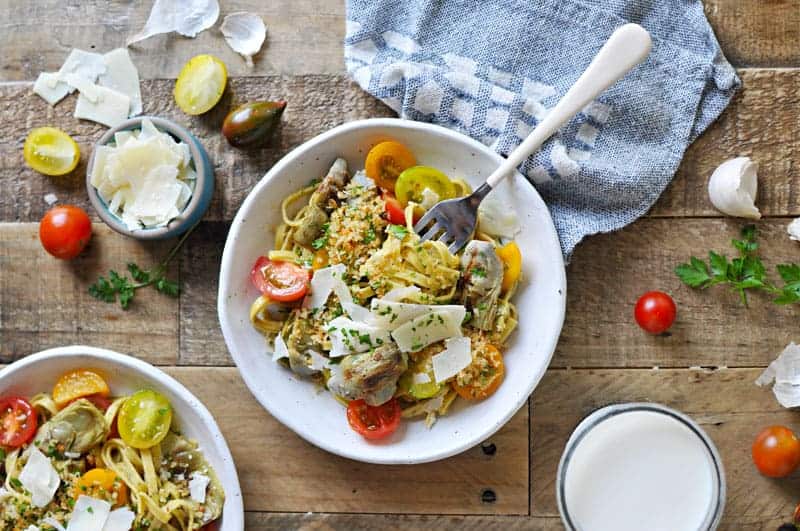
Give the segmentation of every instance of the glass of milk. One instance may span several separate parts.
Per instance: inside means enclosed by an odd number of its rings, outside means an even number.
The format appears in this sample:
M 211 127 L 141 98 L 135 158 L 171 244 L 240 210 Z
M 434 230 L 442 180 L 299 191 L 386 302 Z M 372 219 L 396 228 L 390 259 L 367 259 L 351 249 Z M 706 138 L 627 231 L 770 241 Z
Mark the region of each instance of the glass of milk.
M 567 529 L 578 531 L 704 531 L 716 529 L 722 516 L 726 489 L 723 466 L 716 447 L 704 431 L 686 415 L 664 406 L 651 403 L 629 403 L 608 406 L 593 412 L 579 424 L 568 441 L 559 465 L 556 490 L 560 514 Z

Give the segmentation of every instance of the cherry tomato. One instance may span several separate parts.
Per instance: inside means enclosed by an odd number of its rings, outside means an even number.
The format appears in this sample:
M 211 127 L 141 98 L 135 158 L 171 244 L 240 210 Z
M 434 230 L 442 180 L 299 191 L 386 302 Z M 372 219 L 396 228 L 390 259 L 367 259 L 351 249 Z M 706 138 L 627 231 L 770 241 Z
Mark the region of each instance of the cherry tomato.
M 197 115 L 205 113 L 215 106 L 221 99 L 227 83 L 227 70 L 225 65 L 221 60 L 214 56 L 206 54 L 201 54 L 190 59 L 183 67 L 176 81 L 173 94 L 177 104 L 187 115 Z
M 425 166 L 414 166 L 403 171 L 398 178 L 395 187 L 395 195 L 403 208 L 411 201 L 420 204 L 423 200 L 423 191 L 427 188 L 438 196 L 439 200 L 454 198 L 457 193 L 456 187 L 452 182 L 445 174 L 434 168 Z
M 310 272 L 288 261 L 274 261 L 262 255 L 256 262 L 251 271 L 251 280 L 258 290 L 264 295 L 275 301 L 288 302 L 299 300 L 309 291 Z
M 114 507 L 120 507 L 126 505 L 128 500 L 128 489 L 125 483 L 119 478 L 115 472 L 109 469 L 101 468 L 95 468 L 86 472 L 78 480 L 75 486 L 75 492 L 73 496 L 77 498 L 81 495 L 90 496 L 94 498 L 98 498 L 112 503 Z
M 201 531 L 218 531 L 219 529 L 219 522 L 220 521 L 216 520 L 207 524 L 201 528 Z
M 472 363 L 458 375 L 453 382 L 453 387 L 460 396 L 468 400 L 482 400 L 490 396 L 498 389 L 504 378 L 504 363 L 502 355 L 498 349 L 492 345 L 488 344 L 475 350 Z
M 98 394 L 82 397 L 87 400 L 100 410 L 104 412 L 110 407 L 112 401 L 109 397 Z
M 33 408 L 29 402 L 23 398 L 19 397 L 8 397 L 0 399 L 0 447 L 5 447 L 16 448 L 21 446 L 32 440 L 36 433 L 38 426 L 38 421 L 37 416 Z
M 389 193 L 384 194 L 385 209 L 389 222 L 393 224 L 405 226 L 406 224 L 404 209 L 395 196 Z
M 408 168 L 416 165 L 416 160 L 414 156 L 407 147 L 400 143 L 395 141 L 386 141 L 378 144 L 371 149 L 368 153 L 365 162 L 365 173 L 372 179 L 382 188 L 393 192 L 395 188 L 395 183 L 401 173 Z
M 392 398 L 387 402 L 379 406 L 370 406 L 362 399 L 352 401 L 348 404 L 347 413 L 347 418 L 351 428 L 365 438 L 371 440 L 381 439 L 390 435 L 396 430 L 399 425 L 401 416 L 401 409 L 396 399 Z
M 759 433 L 752 446 L 752 456 L 757 469 L 765 476 L 777 478 L 789 475 L 800 465 L 800 441 L 789 428 L 782 426 L 771 426 Z
M 503 292 L 507 292 L 513 288 L 519 279 L 521 273 L 522 257 L 521 252 L 517 244 L 512 241 L 503 246 L 497 248 L 496 253 L 503 263 L 504 267 L 504 274 L 502 282 L 502 288 Z
M 637 301 L 634 312 L 636 321 L 642 329 L 652 334 L 659 334 L 668 330 L 674 322 L 676 317 L 676 306 L 673 300 L 668 294 L 658 291 L 650 291 L 641 296 Z
M 77 206 L 66 205 L 64 206 L 57 206 L 46 212 L 40 223 L 39 232 L 40 241 L 47 252 L 56 258 L 68 260 L 75 258 L 85 248 L 91 237 L 91 222 L 85 211 Z
M 129 445 L 138 449 L 150 448 L 158 444 L 165 438 L 169 431 L 172 419 L 172 408 L 167 398 L 157 392 L 150 390 L 140 390 L 129 397 L 121 407 L 117 417 L 118 428 L 121 438 Z
M 316 270 L 324 268 L 329 265 L 329 253 L 325 248 L 321 248 L 315 252 L 312 261 L 312 269 L 316 271 Z
M 110 393 L 110 389 L 105 381 L 100 375 L 93 371 L 85 369 L 78 369 L 63 374 L 56 383 L 53 389 L 52 394 L 53 400 L 59 408 L 63 408 L 74 400 L 92 395 L 98 395 L 104 397 L 108 397 Z
M 32 130 L 25 141 L 23 151 L 25 161 L 30 167 L 40 173 L 51 176 L 59 176 L 64 175 L 74 170 L 80 160 L 80 151 L 76 142 L 66 133 L 59 129 L 51 127 L 41 127 Z

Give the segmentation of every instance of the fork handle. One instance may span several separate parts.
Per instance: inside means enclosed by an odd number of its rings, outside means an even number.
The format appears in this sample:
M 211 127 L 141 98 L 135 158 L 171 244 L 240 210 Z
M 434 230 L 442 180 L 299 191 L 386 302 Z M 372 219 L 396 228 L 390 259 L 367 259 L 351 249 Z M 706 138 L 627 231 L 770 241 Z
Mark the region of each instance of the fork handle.
M 492 189 L 509 175 L 526 159 L 538 149 L 553 134 L 576 115 L 590 102 L 646 58 L 651 50 L 651 39 L 649 33 L 637 24 L 629 23 L 618 28 L 610 37 L 581 76 L 558 103 L 533 130 L 528 136 L 487 179 L 486 184 Z

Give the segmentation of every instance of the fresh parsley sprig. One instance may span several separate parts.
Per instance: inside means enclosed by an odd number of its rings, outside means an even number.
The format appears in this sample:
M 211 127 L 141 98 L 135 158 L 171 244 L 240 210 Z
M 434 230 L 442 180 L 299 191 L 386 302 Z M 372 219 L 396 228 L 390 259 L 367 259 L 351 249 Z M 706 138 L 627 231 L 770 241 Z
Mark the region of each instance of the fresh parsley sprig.
M 692 288 L 703 289 L 719 284 L 727 284 L 739 295 L 744 305 L 748 305 L 747 292 L 752 290 L 765 292 L 775 297 L 772 301 L 781 305 L 800 303 L 800 264 L 781 264 L 777 266 L 778 273 L 783 281 L 783 286 L 774 285 L 767 277 L 766 268 L 757 254 L 759 246 L 756 240 L 756 227 L 750 224 L 742 229 L 741 240 L 733 239 L 731 243 L 739 252 L 739 256 L 729 260 L 726 256 L 710 250 L 708 263 L 692 255 L 689 263 L 681 264 L 675 268 L 675 272 L 681 281 Z
M 166 268 L 194 229 L 193 227 L 187 231 L 170 251 L 163 261 L 152 269 L 144 270 L 135 263 L 129 262 L 126 267 L 130 276 L 120 274 L 113 269 L 109 271 L 108 278 L 101 275 L 95 283 L 89 286 L 88 291 L 90 295 L 97 299 L 110 303 L 114 303 L 118 300 L 121 307 L 127 311 L 138 289 L 152 286 L 161 293 L 171 297 L 178 297 L 180 293 L 180 287 L 177 281 L 166 279 Z

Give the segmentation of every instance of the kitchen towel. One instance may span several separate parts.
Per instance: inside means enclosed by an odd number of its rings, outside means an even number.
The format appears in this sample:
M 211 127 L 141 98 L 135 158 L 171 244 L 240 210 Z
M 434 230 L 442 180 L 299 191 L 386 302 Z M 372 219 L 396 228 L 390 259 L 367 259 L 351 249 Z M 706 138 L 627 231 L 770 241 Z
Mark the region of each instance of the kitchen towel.
M 648 59 L 588 106 L 519 168 L 547 202 L 567 260 L 584 236 L 619 229 L 644 214 L 670 182 L 688 145 L 717 118 L 741 83 L 733 68 L 725 59 L 699 0 L 347 0 L 345 59 L 348 72 L 360 86 L 390 106 L 403 118 L 435 123 L 458 130 L 507 155 L 572 85 L 615 29 L 627 22 L 639 23 L 653 35 L 653 48 Z

